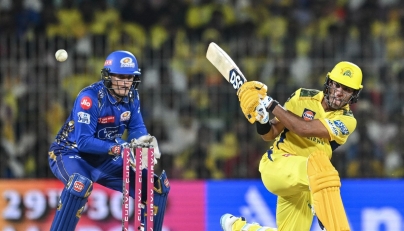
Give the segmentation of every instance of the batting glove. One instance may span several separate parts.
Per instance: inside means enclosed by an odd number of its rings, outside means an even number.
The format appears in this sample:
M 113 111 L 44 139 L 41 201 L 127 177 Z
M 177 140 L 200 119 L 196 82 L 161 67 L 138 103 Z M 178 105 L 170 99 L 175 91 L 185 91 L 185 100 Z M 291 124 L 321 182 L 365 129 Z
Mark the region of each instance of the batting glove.
M 267 94 L 267 87 L 264 83 L 257 81 L 251 81 L 244 83 L 239 89 L 237 92 L 238 97 L 240 98 L 246 91 L 253 90 L 257 91 L 258 94 L 260 98 L 264 98 Z

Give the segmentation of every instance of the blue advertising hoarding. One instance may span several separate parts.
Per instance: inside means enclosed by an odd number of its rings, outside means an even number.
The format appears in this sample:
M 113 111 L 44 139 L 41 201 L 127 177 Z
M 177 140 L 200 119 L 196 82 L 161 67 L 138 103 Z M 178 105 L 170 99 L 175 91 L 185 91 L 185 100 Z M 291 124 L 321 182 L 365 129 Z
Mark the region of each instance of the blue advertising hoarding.
M 343 180 L 342 183 L 341 193 L 351 227 L 351 231 L 404 231 L 404 180 L 364 180 Z M 228 180 L 224 181 L 207 181 L 207 193 L 206 224 L 207 230 L 220 230 L 220 218 L 223 213 L 231 213 L 237 216 L 244 216 L 249 221 L 257 222 L 265 226 L 275 227 L 275 215 L 276 197 L 267 191 L 260 180 Z M 311 231 L 320 231 L 319 227 L 314 219 Z

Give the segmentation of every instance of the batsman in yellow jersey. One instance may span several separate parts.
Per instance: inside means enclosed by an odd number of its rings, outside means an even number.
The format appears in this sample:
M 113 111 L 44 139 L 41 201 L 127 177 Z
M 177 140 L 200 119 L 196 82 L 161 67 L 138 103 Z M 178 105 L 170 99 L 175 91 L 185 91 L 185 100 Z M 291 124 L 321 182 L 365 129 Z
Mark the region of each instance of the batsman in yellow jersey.
M 277 196 L 276 220 L 277 228 L 263 227 L 255 223 L 249 223 L 242 217 L 237 217 L 230 214 L 224 214 L 221 218 L 221 225 L 224 231 L 309 231 L 315 214 L 318 218 L 321 226 L 328 231 L 349 231 L 350 229 L 340 194 L 341 183 L 338 173 L 331 163 L 332 151 L 346 142 L 347 138 L 355 129 L 357 122 L 350 110 L 349 105 L 357 102 L 358 96 L 362 89 L 362 71 L 358 66 L 350 62 L 343 61 L 339 63 L 327 74 L 323 91 L 301 88 L 294 92 L 282 107 L 273 99 L 267 95 L 267 86 L 262 83 L 255 81 L 245 83 L 238 91 L 241 109 L 250 123 L 256 123 L 257 131 L 265 141 L 275 140 L 273 146 L 263 156 L 260 162 L 259 169 L 263 183 L 268 190 Z M 272 120 L 268 120 L 268 113 L 258 109 L 264 107 L 276 117 Z

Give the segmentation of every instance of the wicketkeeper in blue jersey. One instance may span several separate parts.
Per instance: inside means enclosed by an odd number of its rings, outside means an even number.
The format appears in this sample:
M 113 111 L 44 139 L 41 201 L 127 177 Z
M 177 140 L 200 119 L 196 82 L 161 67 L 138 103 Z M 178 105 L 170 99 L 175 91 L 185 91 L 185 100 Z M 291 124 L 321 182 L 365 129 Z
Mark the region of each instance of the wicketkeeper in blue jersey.
M 50 167 L 55 176 L 64 183 L 65 187 L 62 192 L 55 216 L 50 231 L 74 231 L 84 207 L 92 191 L 93 184 L 97 183 L 114 190 L 122 191 L 122 173 L 123 161 L 121 153 L 125 144 L 131 142 L 147 145 L 153 145 L 155 158 L 161 158 L 156 138 L 148 134 L 141 114 L 139 96 L 137 88 L 140 82 L 141 73 L 135 56 L 127 51 L 115 51 L 108 56 L 101 71 L 101 80 L 83 89 L 78 95 L 69 116 L 57 135 L 49 150 L 49 161 Z M 156 213 L 154 217 L 154 230 L 161 230 L 168 192 L 170 188 L 164 170 L 160 177 L 155 176 L 154 204 Z M 135 193 L 134 184 L 132 184 L 130 190 L 130 196 L 134 197 Z M 122 135 L 126 129 L 128 136 L 127 141 L 123 140 Z M 147 168 L 147 161 L 142 161 L 143 169 Z M 142 202 L 146 201 L 146 193 L 142 194 Z M 134 171 L 130 172 L 130 177 L 134 180 Z M 147 151 L 143 158 L 147 159 Z M 142 174 L 144 178 L 147 174 Z M 142 182 L 147 182 L 145 178 Z

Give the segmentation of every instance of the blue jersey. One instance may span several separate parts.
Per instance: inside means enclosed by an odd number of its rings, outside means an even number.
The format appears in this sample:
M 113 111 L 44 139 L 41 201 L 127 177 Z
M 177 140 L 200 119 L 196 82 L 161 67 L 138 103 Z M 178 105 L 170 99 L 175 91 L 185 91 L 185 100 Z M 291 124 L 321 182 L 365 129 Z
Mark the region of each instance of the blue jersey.
M 59 146 L 58 150 L 66 150 L 70 155 L 75 152 L 81 156 L 84 155 L 93 159 L 101 158 L 99 155 L 107 155 L 110 148 L 116 144 L 115 139 L 121 138 L 125 130 L 127 130 L 128 140 L 142 136 L 148 134 L 140 110 L 140 105 L 139 96 L 137 90 L 132 89 L 128 95 L 119 102 L 115 99 L 104 85 L 101 80 L 83 89 L 78 95 L 76 99 L 72 110 L 64 125 L 58 133 L 54 142 L 51 146 Z

